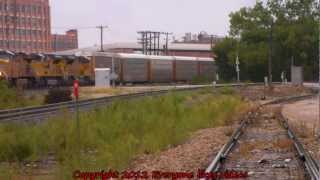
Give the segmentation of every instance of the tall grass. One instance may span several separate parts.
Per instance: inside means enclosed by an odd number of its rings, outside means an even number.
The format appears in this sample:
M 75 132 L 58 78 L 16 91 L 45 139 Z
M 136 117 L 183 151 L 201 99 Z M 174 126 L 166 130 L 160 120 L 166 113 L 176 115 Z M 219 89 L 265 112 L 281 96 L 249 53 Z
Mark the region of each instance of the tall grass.
M 137 100 L 116 102 L 106 108 L 96 109 L 92 112 L 80 114 L 80 138 L 77 138 L 77 128 L 75 120 L 67 114 L 62 118 L 53 120 L 37 125 L 20 125 L 14 124 L 0 125 L 0 161 L 31 161 L 40 159 L 53 153 L 60 165 L 60 172 L 68 172 L 72 173 L 74 169 L 102 169 L 111 168 L 120 170 L 128 166 L 129 161 L 138 155 L 143 154 L 155 153 L 166 148 L 182 143 L 191 133 L 199 129 L 219 126 L 224 125 L 225 121 L 240 109 L 246 106 L 239 97 L 233 95 L 215 94 L 202 91 L 192 93 L 171 93 L 165 96 L 150 98 L 150 97 Z M 76 153 L 81 149 L 80 154 Z
M 24 97 L 22 92 L 20 92 L 14 88 L 9 87 L 7 82 L 3 80 L 0 80 L 0 110 L 13 108 L 22 107 L 33 105 L 38 105 L 42 103 L 35 97 L 28 98 Z

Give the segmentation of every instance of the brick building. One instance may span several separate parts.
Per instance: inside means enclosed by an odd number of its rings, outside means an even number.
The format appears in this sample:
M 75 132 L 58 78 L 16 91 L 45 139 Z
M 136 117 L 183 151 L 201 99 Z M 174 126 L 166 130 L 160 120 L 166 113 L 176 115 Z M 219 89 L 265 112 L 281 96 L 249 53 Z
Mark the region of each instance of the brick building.
M 47 52 L 51 51 L 51 36 L 50 13 L 49 0 L 0 0 L 0 48 L 17 52 L 24 52 L 28 53 L 35 52 Z
M 51 44 L 52 49 L 54 52 L 59 51 L 74 49 L 77 49 L 78 47 L 78 31 L 75 29 L 73 29 L 68 31 L 64 34 L 53 34 L 51 37 L 51 38 L 52 46 Z

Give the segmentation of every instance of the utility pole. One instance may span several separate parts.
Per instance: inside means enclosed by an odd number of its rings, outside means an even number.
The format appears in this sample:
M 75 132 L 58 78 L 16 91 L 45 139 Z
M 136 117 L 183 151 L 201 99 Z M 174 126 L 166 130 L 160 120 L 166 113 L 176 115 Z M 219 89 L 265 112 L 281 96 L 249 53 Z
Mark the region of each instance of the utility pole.
M 169 42 L 169 35 L 172 35 L 173 33 L 166 32 L 164 33 L 166 36 L 166 42 L 165 49 L 166 47 L 165 52 L 166 53 L 164 54 L 169 55 L 169 49 L 168 51 L 169 46 L 168 48 Z
M 100 46 L 101 44 L 100 51 L 103 52 L 104 52 L 103 45 L 104 33 L 104 29 L 109 27 L 107 26 L 100 25 L 102 26 L 97 26 L 98 29 L 100 29 L 100 34 L 101 32 L 100 39 Z
M 272 18 L 271 24 L 269 38 L 269 50 L 268 65 L 268 77 L 269 87 L 271 87 L 272 83 L 272 62 L 273 46 L 273 27 L 274 23 Z

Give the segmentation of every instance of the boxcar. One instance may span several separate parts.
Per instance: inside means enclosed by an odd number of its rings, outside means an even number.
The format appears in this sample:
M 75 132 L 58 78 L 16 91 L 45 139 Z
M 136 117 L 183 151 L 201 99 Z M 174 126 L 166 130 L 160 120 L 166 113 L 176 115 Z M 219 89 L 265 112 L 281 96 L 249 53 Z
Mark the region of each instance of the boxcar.
M 93 55 L 91 60 L 93 65 L 92 68 L 93 69 L 92 74 L 92 79 L 94 79 L 94 68 L 111 68 L 109 69 L 115 68 L 114 69 L 115 73 L 119 76 L 117 80 L 118 81 L 122 81 L 123 78 L 122 71 L 121 59 L 116 57 L 115 56 L 115 55 L 108 53 L 107 53 L 98 52 Z M 114 67 L 111 65 L 114 64 Z
M 100 52 L 96 53 L 92 56 L 93 67 L 98 68 L 110 68 L 112 71 L 112 59 L 114 62 L 114 69 L 119 78 L 117 80 L 118 82 L 131 83 L 137 83 L 148 82 L 157 83 L 174 82 L 178 81 L 183 82 L 188 82 L 192 81 L 195 77 L 200 76 L 204 76 L 211 80 L 213 80 L 215 72 L 215 67 L 213 59 L 209 58 L 182 57 L 166 56 L 153 56 L 138 54 L 109 53 L 104 53 Z
M 215 64 L 213 63 L 213 59 L 209 58 L 200 58 L 198 59 L 199 65 L 199 76 L 206 78 L 206 79 L 211 81 L 215 80 L 216 68 Z
M 150 76 L 151 82 L 158 82 L 162 83 L 167 82 L 172 82 L 173 80 L 173 73 L 174 75 L 173 68 L 173 61 L 174 61 L 173 57 L 167 56 L 151 56 L 150 59 L 150 70 L 151 74 Z
M 150 75 L 149 77 L 150 71 L 150 61 L 142 55 L 134 54 L 117 54 L 116 58 L 119 58 L 121 62 L 122 81 L 125 82 L 138 82 L 136 83 L 148 82 L 150 79 Z
M 175 57 L 175 81 L 182 81 L 187 82 L 192 81 L 193 78 L 197 76 L 198 76 L 199 72 L 198 67 L 198 63 L 197 58 L 189 57 Z

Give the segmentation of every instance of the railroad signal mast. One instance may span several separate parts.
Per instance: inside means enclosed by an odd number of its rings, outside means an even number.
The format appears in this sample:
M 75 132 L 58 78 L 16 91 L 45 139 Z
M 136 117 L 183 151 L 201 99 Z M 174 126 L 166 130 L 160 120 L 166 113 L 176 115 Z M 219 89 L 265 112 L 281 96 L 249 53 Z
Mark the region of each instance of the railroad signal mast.
M 240 66 L 239 56 L 237 52 L 236 61 L 236 66 L 237 78 L 237 82 L 240 83 L 240 69 L 239 64 Z

